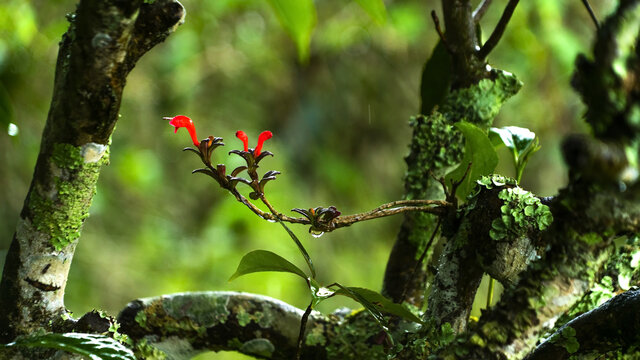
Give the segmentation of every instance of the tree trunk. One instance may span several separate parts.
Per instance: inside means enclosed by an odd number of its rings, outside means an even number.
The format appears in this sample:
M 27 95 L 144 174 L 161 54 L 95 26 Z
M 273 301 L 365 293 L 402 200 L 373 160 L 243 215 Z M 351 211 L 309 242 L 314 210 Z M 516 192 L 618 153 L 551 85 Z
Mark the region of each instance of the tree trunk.
M 118 119 L 121 100 L 127 76 L 139 58 L 156 44 L 162 41 L 184 20 L 184 9 L 178 1 L 160 0 L 148 5 L 141 0 L 128 2 L 115 1 L 80 1 L 76 12 L 68 17 L 70 25 L 61 42 L 57 62 L 53 96 L 31 185 L 8 253 L 0 286 L 0 342 L 7 342 L 19 335 L 28 334 L 40 329 L 51 331 L 65 328 L 61 315 L 66 312 L 63 299 L 68 274 L 77 242 L 94 194 L 101 167 L 108 162 L 110 136 Z

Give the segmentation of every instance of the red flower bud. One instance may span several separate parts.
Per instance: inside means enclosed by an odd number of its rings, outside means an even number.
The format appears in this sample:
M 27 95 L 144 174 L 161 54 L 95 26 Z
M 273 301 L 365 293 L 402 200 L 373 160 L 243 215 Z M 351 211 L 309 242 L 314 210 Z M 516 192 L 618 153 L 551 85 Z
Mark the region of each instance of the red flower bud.
M 236 137 L 242 141 L 244 145 L 244 151 L 247 152 L 248 150 L 248 137 L 246 133 L 240 130 L 239 129 L 236 133 Z
M 260 155 L 264 141 L 268 140 L 269 139 L 273 136 L 271 131 L 263 131 L 259 136 L 257 145 L 254 152 L 254 156 L 256 157 Z
M 182 127 L 186 128 L 195 146 L 199 147 L 200 143 L 197 138 L 195 127 L 192 120 L 188 116 L 179 115 L 172 118 L 163 118 L 170 120 L 169 124 L 175 127 L 174 133 L 177 133 L 178 129 Z

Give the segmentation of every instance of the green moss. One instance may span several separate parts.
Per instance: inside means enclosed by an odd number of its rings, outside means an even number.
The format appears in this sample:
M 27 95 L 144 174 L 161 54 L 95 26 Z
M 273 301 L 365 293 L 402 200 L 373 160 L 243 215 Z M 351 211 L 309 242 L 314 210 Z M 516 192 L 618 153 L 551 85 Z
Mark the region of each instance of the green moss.
M 508 335 L 506 331 L 506 327 L 503 326 L 497 322 L 492 321 L 486 323 L 482 326 L 481 331 L 485 339 L 489 340 L 492 344 L 505 344 L 508 339 Z
M 483 348 L 486 347 L 486 342 L 477 334 L 473 334 L 470 339 L 469 338 L 470 343 Z
M 108 153 L 105 146 L 101 146 L 100 157 L 95 157 L 96 161 L 86 162 L 84 155 L 86 147 L 78 147 L 68 144 L 54 144 L 51 156 L 51 161 L 57 168 L 52 172 L 56 175 L 52 180 L 54 189 L 47 191 L 40 189 L 31 192 L 28 204 L 33 225 L 37 230 L 50 236 L 50 242 L 58 252 L 79 238 L 82 225 L 84 221 L 89 215 L 89 209 L 96 190 L 96 184 L 101 166 L 108 162 Z
M 454 121 L 467 121 L 485 129 L 491 126 L 493 119 L 498 113 L 504 102 L 518 92 L 523 84 L 512 74 L 498 70 L 494 70 L 494 79 L 482 79 L 478 84 L 451 92 L 445 100 L 441 110 L 442 113 L 446 114 L 447 119 L 451 119 Z
M 268 311 L 264 312 L 257 311 L 253 314 L 252 319 L 262 328 L 270 328 L 273 323 L 274 319 L 272 314 Z
M 213 297 L 209 294 L 204 293 L 202 294 L 190 294 L 190 296 L 176 296 L 163 298 L 162 302 L 162 306 L 167 315 L 174 319 L 181 319 L 188 318 L 198 327 L 206 328 L 225 323 L 230 313 L 227 307 L 228 301 L 228 297 Z
M 352 316 L 348 316 L 343 324 L 334 328 L 334 333 L 328 338 L 334 340 L 326 343 L 327 358 L 337 360 L 386 359 L 387 355 L 383 346 L 379 344 L 379 338 L 384 335 L 378 323 L 366 312 L 360 312 Z
M 501 216 L 493 220 L 490 235 L 493 240 L 501 240 L 510 237 L 520 237 L 532 230 L 544 230 L 553 222 L 553 217 L 549 208 L 530 192 L 526 191 L 519 187 L 514 187 L 502 189 L 497 196 L 505 203 L 501 206 Z
M 243 343 L 237 338 L 233 338 L 227 342 L 227 347 L 238 350 L 242 347 Z
M 441 113 L 434 111 L 429 117 L 421 116 L 411 117 L 410 124 L 413 130 L 413 136 L 409 155 L 405 158 L 408 168 L 405 178 L 405 198 L 410 199 L 444 199 L 443 187 L 437 182 L 433 180 L 432 176 L 443 176 L 457 165 L 461 161 L 464 144 L 464 140 L 460 131 L 450 124 Z M 434 216 L 424 213 L 416 213 L 408 215 L 412 218 L 413 229 L 408 235 L 408 239 L 412 244 L 416 244 L 418 249 L 416 257 L 421 254 L 423 245 L 427 242 L 430 235 L 430 231 L 435 224 Z
M 590 232 L 583 235 L 579 236 L 578 235 L 578 239 L 584 242 L 589 245 L 594 245 L 599 243 L 603 241 L 603 239 L 601 235 L 597 233 L 593 232 Z
M 135 346 L 134 351 L 136 358 L 140 359 L 153 360 L 163 360 L 167 359 L 167 355 L 165 353 L 149 344 L 146 339 L 142 339 L 141 341 L 137 342 Z
M 564 328 L 559 333 L 555 333 L 552 337 L 548 339 L 549 342 L 557 344 L 564 347 L 566 351 L 570 354 L 576 353 L 579 349 L 580 345 L 576 337 L 576 330 L 568 326 Z
M 140 311 L 136 314 L 135 319 L 134 319 L 139 326 L 144 329 L 147 329 L 147 316 L 145 312 L 146 311 Z
M 51 159 L 55 165 L 62 169 L 66 169 L 70 170 L 79 169 L 83 167 L 84 161 L 82 154 L 82 149 L 73 145 L 64 143 L 60 143 L 53 146 L 53 151 L 51 155 Z
M 413 136 L 410 155 L 406 159 L 408 166 L 408 170 L 405 181 L 407 185 L 406 193 L 408 199 L 437 198 L 442 198 L 442 189 L 440 185 L 432 181 L 431 174 L 438 176 L 443 175 L 461 160 L 464 144 L 462 134 L 438 112 L 433 112 L 429 117 L 421 116 L 411 117 L 410 124 L 413 130 Z
M 326 339 L 324 335 L 324 330 L 322 326 L 316 324 L 307 334 L 305 340 L 305 344 L 309 346 L 313 346 L 318 345 L 324 346 L 326 343 Z
M 247 313 L 243 307 L 239 307 L 236 311 L 236 317 L 239 325 L 243 327 L 249 324 L 252 320 L 251 316 L 248 312 Z

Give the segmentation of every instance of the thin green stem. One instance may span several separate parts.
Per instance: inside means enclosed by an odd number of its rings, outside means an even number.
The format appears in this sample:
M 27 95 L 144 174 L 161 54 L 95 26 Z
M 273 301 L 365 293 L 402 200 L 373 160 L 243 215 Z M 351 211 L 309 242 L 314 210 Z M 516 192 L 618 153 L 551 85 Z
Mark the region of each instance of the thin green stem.
M 491 278 L 490 277 L 488 290 L 487 295 L 486 309 L 490 308 L 493 301 L 493 295 L 495 284 L 495 279 Z
M 315 268 L 311 259 L 308 253 L 302 244 L 297 237 L 286 225 L 283 221 L 276 217 L 278 222 L 280 223 L 294 241 L 297 246 L 302 254 L 311 272 L 311 276 L 314 280 L 316 277 L 316 273 Z

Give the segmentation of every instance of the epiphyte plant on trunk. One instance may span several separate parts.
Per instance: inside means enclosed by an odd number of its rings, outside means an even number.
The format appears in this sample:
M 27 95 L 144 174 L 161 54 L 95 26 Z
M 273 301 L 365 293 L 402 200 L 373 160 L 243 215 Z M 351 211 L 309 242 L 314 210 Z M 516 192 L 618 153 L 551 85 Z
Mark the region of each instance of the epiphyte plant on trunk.
M 296 358 L 300 359 L 304 338 L 306 322 L 311 312 L 323 301 L 337 295 L 349 297 L 362 305 L 380 325 L 383 336 L 379 339 L 385 346 L 393 346 L 394 342 L 393 337 L 389 330 L 385 313 L 397 316 L 419 324 L 423 323 L 419 317 L 402 304 L 396 304 L 375 291 L 358 287 L 348 287 L 336 282 L 324 287 L 316 280 L 316 270 L 310 256 L 300 240 L 285 222 L 310 225 L 309 232 L 317 237 L 325 231 L 330 231 L 340 226 L 346 226 L 358 221 L 376 218 L 406 211 L 421 211 L 434 212 L 448 205 L 444 201 L 402 201 L 386 204 L 368 213 L 348 216 L 339 221 L 341 214 L 336 207 L 317 207 L 306 210 L 298 208 L 291 210 L 305 216 L 301 218 L 290 218 L 277 211 L 266 198 L 264 186 L 281 172 L 273 170 L 266 171 L 261 178 L 258 173 L 259 163 L 268 156 L 274 156 L 271 152 L 262 150 L 265 141 L 273 137 L 272 131 L 264 131 L 260 134 L 255 148 L 249 148 L 247 134 L 239 129 L 235 136 L 243 142 L 244 150 L 231 150 L 228 154 L 234 154 L 243 158 L 247 164 L 235 168 L 230 174 L 226 174 L 226 166 L 222 164 L 212 165 L 211 160 L 214 149 L 223 145 L 222 138 L 210 136 L 198 142 L 193 121 L 184 115 L 165 117 L 177 132 L 179 128 L 186 128 L 196 148 L 188 147 L 182 150 L 197 153 L 206 168 L 195 169 L 192 173 L 202 173 L 210 176 L 223 188 L 227 190 L 238 200 L 263 219 L 278 222 L 294 242 L 301 253 L 308 267 L 309 274 L 282 257 L 270 251 L 264 250 L 255 250 L 244 255 L 230 281 L 242 275 L 259 272 L 288 272 L 299 276 L 305 281 L 310 293 L 311 301 L 301 319 Z M 250 200 L 243 196 L 236 187 L 239 182 L 250 187 L 252 191 L 249 195 Z M 259 200 L 269 209 L 269 213 L 264 212 L 250 201 Z M 246 170 L 249 179 L 238 176 Z

